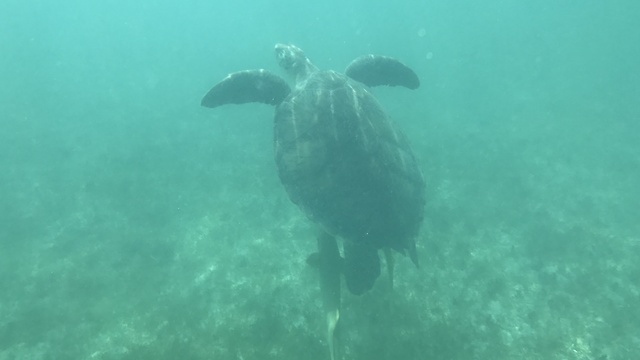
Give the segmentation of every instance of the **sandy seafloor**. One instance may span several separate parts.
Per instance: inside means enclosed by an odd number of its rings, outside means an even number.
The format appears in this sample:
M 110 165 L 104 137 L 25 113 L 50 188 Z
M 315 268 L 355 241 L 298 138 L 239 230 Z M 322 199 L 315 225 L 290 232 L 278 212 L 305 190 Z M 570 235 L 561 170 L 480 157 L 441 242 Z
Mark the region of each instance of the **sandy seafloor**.
M 0 132 L 0 360 L 83 359 L 310 359 L 328 359 L 316 272 L 305 263 L 315 246 L 316 229 L 291 202 L 280 184 L 272 157 L 272 109 L 265 105 L 231 106 L 209 111 L 198 106 L 201 95 L 226 72 L 260 64 L 277 72 L 270 50 L 278 31 L 254 39 L 252 44 L 228 44 L 231 51 L 209 66 L 196 41 L 181 41 L 179 32 L 166 41 L 186 57 L 158 58 L 165 45 L 159 43 L 137 52 L 109 45 L 124 63 L 99 58 L 102 49 L 58 44 L 45 52 L 44 33 L 1 45 L 14 50 L 4 62 L 5 85 L 0 92 L 2 118 Z M 360 40 L 348 38 L 330 54 L 331 45 L 303 35 L 296 37 L 321 67 L 343 68 L 351 58 L 368 51 L 403 57 L 424 79 L 421 90 L 374 89 L 384 107 L 407 133 L 427 181 L 426 215 L 418 241 L 421 269 L 398 255 L 394 290 L 384 270 L 373 291 L 359 297 L 344 292 L 339 345 L 343 359 L 444 359 L 629 360 L 640 355 L 640 159 L 638 87 L 630 45 L 592 49 L 588 43 L 611 44 L 605 36 L 576 43 L 577 32 L 545 45 L 545 53 L 529 48 L 504 52 L 504 44 L 488 43 L 475 48 L 438 40 L 438 27 L 411 24 L 411 44 L 428 40 L 431 44 L 401 52 L 402 46 L 373 40 L 377 36 L 362 29 Z M 560 29 L 573 29 L 569 19 Z M 586 15 L 579 26 L 588 29 Z

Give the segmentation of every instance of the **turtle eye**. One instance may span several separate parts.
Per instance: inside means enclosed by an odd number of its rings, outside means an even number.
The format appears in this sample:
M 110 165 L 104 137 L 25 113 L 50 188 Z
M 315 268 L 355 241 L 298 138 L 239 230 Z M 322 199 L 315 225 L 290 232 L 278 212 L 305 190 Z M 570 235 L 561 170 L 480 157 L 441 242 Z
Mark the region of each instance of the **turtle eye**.
M 289 56 L 288 57 L 288 53 L 285 49 L 279 48 L 277 48 L 276 51 L 276 57 L 279 63 L 280 62 L 283 66 L 284 64 L 284 63 L 287 59 Z
M 282 67 L 286 69 L 290 69 L 294 67 L 296 62 L 290 51 L 284 50 L 283 51 L 279 51 L 277 54 L 277 58 L 280 65 Z
M 279 60 L 281 60 L 289 56 L 290 56 L 290 51 L 287 46 L 281 44 L 277 44 L 275 48 L 276 56 Z

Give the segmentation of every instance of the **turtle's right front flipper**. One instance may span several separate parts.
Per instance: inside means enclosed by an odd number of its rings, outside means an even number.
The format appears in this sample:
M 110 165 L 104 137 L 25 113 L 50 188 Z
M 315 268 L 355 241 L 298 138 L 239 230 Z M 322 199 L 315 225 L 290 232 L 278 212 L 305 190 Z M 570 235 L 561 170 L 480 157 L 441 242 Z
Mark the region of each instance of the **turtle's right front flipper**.
M 212 88 L 202 99 L 201 104 L 203 106 L 211 108 L 226 104 L 239 104 L 253 102 L 259 102 L 273 105 L 277 105 L 283 101 L 289 94 L 291 90 L 288 84 L 279 76 L 266 70 L 261 69 L 259 70 L 249 70 L 232 73 Z
M 351 62 L 344 73 L 351 78 L 364 84 L 371 87 L 383 85 L 392 86 L 402 86 L 411 89 L 417 89 L 420 85 L 419 78 L 413 70 L 398 60 L 390 57 L 375 55 L 366 55 L 358 58 Z

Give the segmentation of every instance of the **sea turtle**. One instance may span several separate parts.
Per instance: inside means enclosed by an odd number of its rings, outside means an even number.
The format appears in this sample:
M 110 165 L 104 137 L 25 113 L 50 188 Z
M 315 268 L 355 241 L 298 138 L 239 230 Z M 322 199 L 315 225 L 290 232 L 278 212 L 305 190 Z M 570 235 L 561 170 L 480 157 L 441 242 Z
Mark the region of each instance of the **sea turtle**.
M 232 73 L 212 88 L 204 97 L 201 104 L 211 108 L 230 103 L 260 102 L 276 106 L 274 130 L 275 158 L 280 178 L 290 198 L 309 218 L 320 226 L 321 234 L 318 238 L 319 262 L 322 293 L 328 320 L 330 340 L 339 316 L 340 273 L 345 276 L 348 289 L 356 295 L 369 290 L 380 273 L 379 249 L 391 249 L 408 254 L 414 263 L 418 265 L 415 241 L 423 216 L 425 183 L 412 151 L 405 136 L 385 113 L 368 88 L 376 85 L 403 86 L 413 90 L 419 87 L 419 79 L 412 70 L 397 60 L 389 57 L 370 55 L 357 58 L 347 68 L 344 75 L 331 70 L 323 71 L 314 66 L 301 49 L 293 45 L 277 44 L 274 48 L 279 65 L 296 80 L 292 90 L 284 79 L 266 70 L 250 70 Z M 340 255 L 335 238 L 343 238 L 344 260 Z

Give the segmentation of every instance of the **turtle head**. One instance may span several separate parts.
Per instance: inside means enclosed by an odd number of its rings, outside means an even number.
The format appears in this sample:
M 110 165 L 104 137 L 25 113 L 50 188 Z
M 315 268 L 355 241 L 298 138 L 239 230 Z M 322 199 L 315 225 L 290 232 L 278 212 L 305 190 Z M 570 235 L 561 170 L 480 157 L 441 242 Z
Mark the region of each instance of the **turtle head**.
M 318 69 L 313 65 L 300 48 L 290 44 L 276 44 L 275 49 L 275 54 L 279 65 L 289 74 L 295 77 L 297 82 L 298 81 L 305 78 L 311 73 Z

